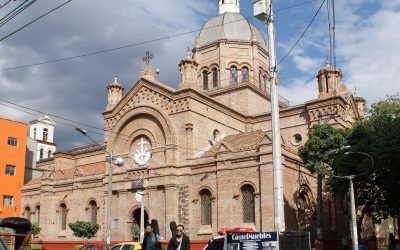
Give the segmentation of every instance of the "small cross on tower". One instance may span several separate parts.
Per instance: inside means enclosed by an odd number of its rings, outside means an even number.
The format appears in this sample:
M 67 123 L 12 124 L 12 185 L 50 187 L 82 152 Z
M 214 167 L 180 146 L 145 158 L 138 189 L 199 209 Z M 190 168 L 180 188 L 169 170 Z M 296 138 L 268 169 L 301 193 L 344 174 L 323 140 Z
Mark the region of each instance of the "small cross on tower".
M 145 57 L 144 56 L 143 60 L 146 64 L 148 67 L 150 64 L 150 60 L 153 59 L 153 54 L 150 53 L 150 51 L 147 51 Z

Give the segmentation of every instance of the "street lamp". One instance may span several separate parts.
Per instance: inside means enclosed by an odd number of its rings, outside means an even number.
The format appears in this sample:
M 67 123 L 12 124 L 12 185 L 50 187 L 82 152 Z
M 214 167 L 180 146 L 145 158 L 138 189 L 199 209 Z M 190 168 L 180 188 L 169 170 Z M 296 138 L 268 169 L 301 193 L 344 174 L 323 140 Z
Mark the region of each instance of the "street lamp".
M 332 174 L 330 175 L 333 177 L 343 179 L 348 179 L 349 181 L 350 186 L 350 190 L 351 222 L 352 244 L 352 249 L 358 249 L 358 235 L 357 228 L 355 200 L 354 190 L 353 179 L 358 176 L 361 176 L 366 174 L 370 171 L 366 169 L 366 171 L 360 174 L 356 175 L 343 176 L 339 176 Z M 363 152 L 355 151 L 357 152 L 347 151 L 344 155 L 358 154 L 366 156 L 370 159 L 371 163 L 370 170 L 374 166 L 374 162 L 373 158 L 370 154 Z M 330 151 L 326 154 L 325 154 L 323 159 L 325 159 L 328 155 L 338 151 L 350 148 L 350 146 L 346 146 Z
M 101 148 L 109 157 L 110 158 L 106 161 L 110 163 L 109 170 L 109 177 L 108 194 L 108 198 L 106 215 L 107 219 L 106 237 L 106 241 L 109 246 L 111 243 L 111 215 L 112 195 L 112 171 L 113 163 L 117 166 L 121 167 L 124 163 L 124 159 L 119 157 L 114 159 L 113 155 L 113 151 L 109 152 L 102 146 L 99 144 L 89 136 L 86 130 L 81 128 L 75 128 L 76 131 L 87 137 L 95 144 Z
M 136 190 L 136 194 L 139 195 L 140 199 L 141 206 L 140 221 L 140 242 L 143 242 L 144 238 L 144 190 L 148 190 L 143 183 L 144 177 L 142 176 L 135 184 L 134 189 Z M 138 197 L 137 195 L 137 200 L 139 203 Z

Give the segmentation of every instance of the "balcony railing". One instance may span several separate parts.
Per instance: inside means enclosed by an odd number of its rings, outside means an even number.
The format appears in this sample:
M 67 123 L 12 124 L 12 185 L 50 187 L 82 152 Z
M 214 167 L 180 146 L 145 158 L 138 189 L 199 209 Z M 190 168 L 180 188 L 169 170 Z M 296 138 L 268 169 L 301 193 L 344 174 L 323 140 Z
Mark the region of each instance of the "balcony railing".
M 265 83 L 263 82 L 260 84 L 258 80 L 255 80 L 249 77 L 240 77 L 240 76 L 236 78 L 231 78 L 222 80 L 216 84 L 212 82 L 211 82 L 210 86 L 206 91 L 212 92 L 213 91 L 223 89 L 228 87 L 229 86 L 247 85 L 251 85 L 256 88 L 260 91 L 265 94 L 269 97 L 271 97 L 270 93 L 271 93 L 269 85 L 269 83 Z M 282 96 L 278 94 L 278 99 L 280 107 L 286 108 L 290 106 L 290 102 Z M 220 87 L 223 86 L 225 87 Z

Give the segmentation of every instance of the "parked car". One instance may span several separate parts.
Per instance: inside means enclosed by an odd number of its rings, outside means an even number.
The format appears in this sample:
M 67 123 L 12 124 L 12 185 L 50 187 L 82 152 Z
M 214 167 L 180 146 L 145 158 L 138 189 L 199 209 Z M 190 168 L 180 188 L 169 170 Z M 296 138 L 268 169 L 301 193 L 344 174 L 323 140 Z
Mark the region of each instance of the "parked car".
M 83 246 L 78 250 L 110 250 L 111 248 L 111 246 L 106 244 L 107 243 L 89 243 L 85 246 Z
M 110 249 L 113 250 L 142 250 L 141 243 L 137 242 L 126 242 L 124 243 L 120 243 L 115 245 Z

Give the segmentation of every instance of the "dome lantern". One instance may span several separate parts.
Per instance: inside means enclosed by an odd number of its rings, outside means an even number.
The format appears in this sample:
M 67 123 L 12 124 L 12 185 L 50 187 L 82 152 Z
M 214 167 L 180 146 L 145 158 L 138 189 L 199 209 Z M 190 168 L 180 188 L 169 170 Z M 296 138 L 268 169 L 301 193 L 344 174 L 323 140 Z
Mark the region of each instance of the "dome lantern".
M 233 13 L 240 13 L 240 0 L 218 0 L 218 13 L 221 14 L 228 13 L 226 12 Z

